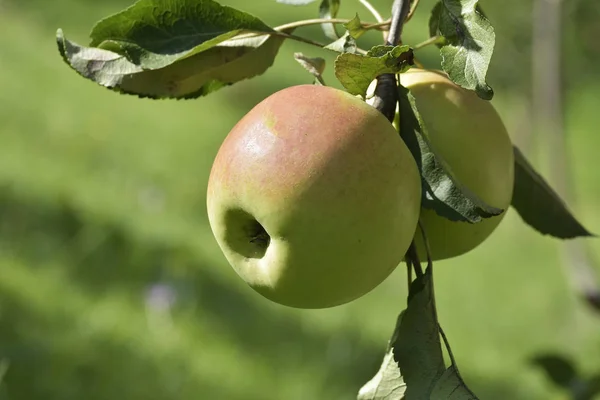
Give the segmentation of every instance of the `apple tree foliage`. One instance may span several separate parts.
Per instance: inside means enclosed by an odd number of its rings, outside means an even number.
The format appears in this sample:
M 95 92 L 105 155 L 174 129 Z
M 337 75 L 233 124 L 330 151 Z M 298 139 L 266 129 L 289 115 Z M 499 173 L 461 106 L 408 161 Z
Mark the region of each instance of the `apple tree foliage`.
M 321 47 L 321 51 L 338 53 L 334 66 L 335 77 L 349 93 L 364 97 L 370 84 L 382 74 L 400 74 L 415 65 L 415 53 L 421 46 L 387 43 L 364 50 L 359 45 L 360 36 L 373 31 L 389 31 L 394 19 L 364 22 L 358 14 L 351 20 L 337 19 L 342 0 L 320 0 L 315 20 L 295 21 L 273 28 L 256 16 L 211 0 L 139 0 L 129 7 L 96 23 L 91 32 L 89 45 L 81 45 L 68 39 L 59 28 L 56 37 L 59 52 L 65 63 L 81 76 L 118 93 L 153 99 L 197 99 L 230 85 L 265 73 L 273 65 L 284 40 L 294 40 Z M 407 266 L 414 268 L 417 277 L 410 284 L 406 309 L 400 314 L 380 370 L 359 392 L 358 400 L 478 399 L 462 379 L 448 343 L 437 319 L 433 286 L 433 267 L 430 260 L 424 273 L 412 248 L 406 255 Z M 475 93 L 484 100 L 491 100 L 494 92 L 485 80 L 495 45 L 494 28 L 476 0 L 439 0 L 430 11 L 429 28 L 431 39 L 425 43 L 438 46 L 441 57 L 441 67 L 456 84 Z M 410 91 L 400 85 L 392 98 L 399 102 L 401 135 L 418 163 L 424 187 L 422 205 L 453 221 L 475 223 L 505 211 L 487 205 L 458 181 L 447 164 L 430 146 L 427 131 Z M 592 236 L 572 214 L 562 200 L 515 146 L 515 180 L 512 204 L 524 221 L 540 233 L 562 239 Z M 324 59 L 297 53 L 293 57 L 315 78 L 315 84 L 323 84 Z M 303 26 L 321 24 L 324 44 L 296 34 Z M 409 7 L 411 16 L 420 1 L 395 1 L 391 13 L 396 15 Z M 299 6 L 309 5 L 316 0 L 263 0 Z M 448 353 L 450 365 L 445 364 L 444 347 Z M 380 15 L 371 8 L 377 20 Z

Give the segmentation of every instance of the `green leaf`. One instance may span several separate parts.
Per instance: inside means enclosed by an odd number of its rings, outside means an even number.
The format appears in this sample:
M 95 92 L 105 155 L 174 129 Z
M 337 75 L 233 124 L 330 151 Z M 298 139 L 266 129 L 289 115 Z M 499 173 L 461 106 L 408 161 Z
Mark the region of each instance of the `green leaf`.
M 207 50 L 182 59 L 161 69 L 155 70 L 145 70 L 129 61 L 125 56 L 105 49 L 84 47 L 65 39 L 60 29 L 57 34 L 57 43 L 61 54 L 66 63 L 82 76 L 106 87 L 122 93 L 151 98 L 194 98 L 206 95 L 223 87 L 261 74 L 271 66 L 284 39 L 279 36 L 260 35 L 242 36 L 231 39 Z
M 394 332 L 390 341 L 382 364 L 376 375 L 359 390 L 358 400 L 477 400 L 476 396 L 469 390 L 460 376 L 449 347 L 448 348 L 452 364 L 449 368 L 445 366 L 440 336 L 440 329 L 435 307 L 432 267 L 428 267 L 425 273 L 411 283 L 408 298 L 408 307 L 399 315 Z
M 409 68 L 413 61 L 413 54 L 412 49 L 408 46 L 404 45 L 402 46 L 375 46 L 365 55 L 346 53 L 339 55 L 336 59 L 334 64 L 336 77 L 350 94 L 365 96 L 367 89 L 373 80 L 378 76 L 385 73 L 400 73 L 404 72 Z
M 600 373 L 593 376 L 586 381 L 585 385 L 584 394 L 579 398 L 586 400 L 597 400 L 600 395 Z
M 558 386 L 569 389 L 574 381 L 578 378 L 578 374 L 573 362 L 560 355 L 551 354 L 541 355 L 536 357 L 532 360 L 533 364 L 542 368 L 551 381 Z
M 429 29 L 429 33 L 430 37 L 434 37 L 440 35 L 439 28 L 439 21 L 443 6 L 442 2 L 441 0 L 436 3 L 432 9 L 428 25 Z M 442 47 L 439 44 L 438 47 Z
M 477 3 L 476 7 L 476 11 L 480 14 L 485 18 L 488 19 L 487 15 L 486 14 L 483 10 L 482 5 L 481 7 L 480 3 Z
M 357 45 L 355 39 L 351 36 L 348 30 L 344 35 L 335 41 L 324 47 L 326 49 L 334 51 L 341 53 L 355 53 L 357 49 Z
M 322 76 L 326 66 L 326 62 L 325 59 L 319 57 L 313 58 L 307 57 L 302 53 L 298 52 L 294 54 L 295 60 L 301 65 L 311 74 L 315 77 L 320 84 L 324 85 L 324 82 Z
M 362 23 L 358 15 L 356 13 L 355 17 L 348 22 L 342 25 L 348 30 L 348 31 L 350 35 L 351 36 L 355 39 L 357 39 L 365 33 L 367 32 L 367 30 L 363 28 Z
M 8 359 L 4 358 L 5 359 L 0 360 L 0 400 L 7 400 L 9 399 L 6 386 L 4 383 L 5 376 L 8 371 L 10 365 L 10 361 Z
M 524 221 L 540 233 L 563 239 L 567 239 L 579 237 L 593 236 L 570 212 L 560 197 L 534 168 L 517 147 L 513 146 L 515 158 L 515 181 L 513 193 L 512 204 Z
M 340 5 L 340 0 L 322 0 L 319 9 L 320 18 L 329 19 L 336 18 L 339 11 Z M 336 30 L 335 24 L 325 23 L 321 25 L 325 35 L 331 39 L 335 40 L 339 38 L 339 36 Z
M 406 399 L 428 399 L 431 392 L 432 384 L 443 375 L 445 368 L 433 295 L 431 268 L 428 268 L 425 274 L 412 282 L 409 292 L 408 306 L 403 315 L 399 326 L 396 339 L 393 345 L 395 358 L 398 362 L 402 374 L 407 385 L 406 394 Z
M 394 349 L 393 345 L 397 340 L 397 336 L 404 312 L 398 316 L 396 327 L 392 338 L 389 342 L 383 361 L 379 370 L 375 376 L 360 389 L 357 400 L 399 400 L 404 399 L 404 395 L 406 390 L 406 385 L 402 376 L 397 362 L 394 357 Z
M 442 12 L 443 7 L 442 0 L 439 0 L 433 7 L 430 15 L 429 24 L 429 33 L 430 37 L 434 37 L 440 35 L 439 28 L 439 22 L 440 16 Z M 480 14 L 487 19 L 487 17 L 479 3 L 477 3 L 476 7 L 476 11 Z M 440 47 L 443 45 L 439 44 L 437 45 Z
M 146 69 L 160 69 L 181 59 L 206 50 L 243 32 L 273 33 L 273 29 L 257 18 L 249 14 L 227 6 L 223 6 L 212 0 L 139 0 L 130 7 L 98 22 L 92 30 L 90 47 L 97 47 L 113 51 L 125 56 L 132 63 Z
M 400 85 L 398 90 L 399 96 L 399 119 L 401 136 L 414 156 L 421 173 L 423 185 L 423 197 L 422 202 L 423 206 L 452 221 L 466 221 L 472 223 L 480 222 L 484 218 L 488 218 L 500 214 L 504 211 L 487 204 L 457 180 L 449 166 L 431 145 L 426 126 L 418 111 L 414 97 L 409 90 Z
M 455 365 L 451 365 L 448 369 L 446 369 L 442 375 L 436 382 L 429 399 L 434 400 L 478 400 L 474 393 L 468 388 L 462 379 Z
M 445 367 L 440 337 L 440 330 L 435 307 L 432 267 L 428 267 L 423 276 L 419 277 L 411 284 L 409 293 L 408 304 L 398 328 L 396 339 L 392 345 L 394 349 L 394 354 L 407 387 L 406 386 L 405 400 L 478 400 L 467 387 L 461 378 L 454 363 L 449 368 Z
M 493 90 L 486 82 L 487 71 L 491 60 L 495 43 L 495 32 L 489 20 L 477 9 L 477 0 L 442 0 L 434 6 L 429 23 L 430 36 L 440 35 L 445 37 L 446 42 L 440 49 L 442 57 L 442 68 L 455 83 L 469 90 L 474 90 L 483 99 L 490 100 L 493 96 Z

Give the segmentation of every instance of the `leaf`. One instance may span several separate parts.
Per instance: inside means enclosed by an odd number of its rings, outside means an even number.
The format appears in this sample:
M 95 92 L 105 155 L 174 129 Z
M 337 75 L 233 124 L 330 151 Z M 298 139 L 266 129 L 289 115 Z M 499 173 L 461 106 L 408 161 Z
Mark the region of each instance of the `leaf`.
M 312 58 L 305 56 L 303 53 L 297 52 L 293 54 L 295 59 L 301 65 L 318 80 L 318 82 L 324 85 L 324 82 L 322 76 L 326 66 L 326 60 L 320 57 Z
M 424 275 L 416 279 L 411 283 L 408 301 L 408 306 L 404 313 L 398 328 L 396 339 L 392 345 L 394 349 L 394 354 L 407 387 L 406 386 L 405 400 L 477 400 L 476 396 L 469 390 L 461 378 L 454 363 L 449 368 L 445 367 L 441 345 L 439 324 L 436 313 L 433 286 L 433 277 L 432 268 L 428 267 Z
M 512 204 L 524 221 L 540 233 L 550 235 L 557 238 L 564 239 L 595 236 L 586 229 L 570 212 L 561 198 L 549 185 L 527 160 L 520 150 L 515 146 L 513 146 L 515 158 L 515 180 L 513 193 Z
M 256 17 L 231 7 L 223 6 L 212 0 L 139 0 L 130 7 L 98 22 L 92 30 L 90 47 L 100 47 L 123 55 L 131 62 L 145 69 L 160 69 L 181 59 L 206 50 L 226 40 L 245 32 L 274 33 L 273 29 Z
M 571 361 L 559 355 L 552 354 L 536 356 L 532 361 L 534 365 L 539 366 L 553 383 L 561 387 L 568 389 L 577 377 L 578 373 L 575 367 Z
M 585 386 L 585 393 L 579 398 L 587 400 L 597 400 L 600 393 L 600 373 L 588 379 Z
M 429 33 L 430 37 L 434 37 L 439 35 L 439 21 L 443 6 L 442 1 L 443 0 L 439 0 L 433 7 L 430 15 L 429 24 Z M 487 19 L 487 17 L 479 3 L 477 3 L 476 7 L 476 11 L 480 14 Z M 439 44 L 437 45 L 440 47 L 443 45 Z
M 597 312 L 600 312 L 600 291 L 596 290 L 592 290 L 594 291 L 588 291 L 584 296 L 586 302 L 591 308 Z
M 348 33 L 355 39 L 357 39 L 365 33 L 368 31 L 364 28 L 363 29 L 362 23 L 358 15 L 356 13 L 355 17 L 348 22 L 342 25 L 348 30 Z
M 357 45 L 355 39 L 350 35 L 348 30 L 344 35 L 337 40 L 324 47 L 324 49 L 335 51 L 341 53 L 355 53 L 357 49 Z
M 356 95 L 360 95 L 364 98 L 368 87 L 373 80 L 378 76 L 385 73 L 398 73 L 405 72 L 413 62 L 413 54 L 412 49 L 408 46 L 405 45 L 401 46 L 375 46 L 365 55 L 346 53 L 339 55 L 336 59 L 334 64 L 336 77 L 349 93 Z
M 336 18 L 339 11 L 340 5 L 340 0 L 322 0 L 319 9 L 320 18 L 327 19 L 331 19 Z M 327 23 L 320 24 L 325 35 L 331 39 L 336 40 L 340 37 L 339 36 L 336 30 L 335 24 Z
M 9 399 L 8 392 L 6 386 L 4 382 L 5 377 L 10 365 L 10 361 L 7 359 L 2 359 L 0 362 L 0 400 L 7 400 Z
M 440 337 L 440 330 L 435 307 L 432 267 L 428 267 L 426 273 L 411 282 L 408 299 L 408 307 L 399 316 L 380 369 L 374 377 L 359 390 L 358 400 L 478 400 L 476 396 L 470 391 L 460 376 L 449 347 L 448 348 L 452 364 L 449 368 L 445 367 Z
M 432 9 L 428 25 L 429 29 L 429 33 L 430 37 L 434 37 L 440 35 L 439 28 L 439 21 L 443 6 L 442 2 L 441 0 L 436 3 Z M 437 46 L 441 48 L 441 44 Z
M 457 180 L 449 166 L 431 145 L 425 124 L 417 109 L 414 97 L 409 90 L 400 85 L 398 90 L 399 96 L 399 118 L 401 135 L 414 157 L 421 173 L 423 186 L 423 194 L 422 205 L 426 208 L 435 210 L 437 214 L 453 221 L 466 221 L 472 223 L 480 222 L 484 218 L 488 218 L 500 214 L 504 211 L 487 204 Z
M 284 39 L 278 36 L 260 35 L 233 38 L 205 51 L 182 59 L 159 70 L 145 70 L 129 61 L 124 56 L 108 50 L 80 46 L 67 40 L 59 29 L 57 36 L 57 43 L 61 54 L 66 63 L 82 76 L 106 87 L 122 93 L 151 98 L 194 98 L 206 95 L 223 87 L 261 74 L 271 66 Z
M 431 274 L 431 268 L 428 268 L 424 275 L 411 282 L 408 299 L 408 306 L 403 315 L 399 325 L 396 339 L 393 344 L 394 350 L 394 356 L 397 361 L 407 386 L 406 391 L 406 399 L 429 399 L 431 383 L 436 381 L 443 374 L 445 369 L 437 319 L 435 312 Z
M 442 58 L 442 68 L 455 83 L 469 90 L 474 90 L 483 99 L 490 100 L 493 96 L 493 90 L 486 82 L 486 76 L 493 52 L 495 41 L 495 33 L 490 21 L 477 9 L 477 0 L 442 0 L 434 6 L 429 23 L 430 36 L 440 35 L 445 37 L 446 43 L 441 47 L 440 51 Z
M 409 291 L 408 306 L 405 311 L 399 326 L 396 340 L 393 344 L 395 358 L 398 362 L 402 374 L 407 386 L 406 399 L 428 399 L 432 385 L 444 372 L 445 368 L 439 333 L 439 326 L 436 318 L 432 284 L 431 268 L 428 268 L 425 274 L 412 282 Z
M 387 350 L 380 368 L 376 375 L 360 389 L 357 400 L 397 400 L 404 399 L 404 395 L 406 390 L 406 385 L 402 376 L 397 362 L 394 357 L 394 349 L 392 344 L 396 342 L 399 328 L 404 311 L 399 315 L 393 337 L 388 344 Z
M 482 5 L 481 7 L 480 3 L 477 3 L 476 7 L 476 11 L 480 14 L 485 18 L 488 19 L 487 15 L 486 14 L 483 10 Z
M 460 376 L 459 372 L 453 364 L 447 369 L 446 369 L 440 378 L 436 382 L 432 392 L 429 398 L 433 400 L 477 400 L 477 397 L 468 388 Z

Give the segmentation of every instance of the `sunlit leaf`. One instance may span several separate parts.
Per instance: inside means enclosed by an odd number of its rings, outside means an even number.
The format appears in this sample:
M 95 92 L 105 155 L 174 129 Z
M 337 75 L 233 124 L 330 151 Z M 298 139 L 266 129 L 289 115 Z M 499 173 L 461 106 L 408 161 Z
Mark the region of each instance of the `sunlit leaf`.
M 325 59 L 318 57 L 313 58 L 305 56 L 303 53 L 298 52 L 294 54 L 295 60 L 305 69 L 316 78 L 319 83 L 324 84 L 322 76 L 326 66 L 326 62 Z
M 368 31 L 362 26 L 362 23 L 357 13 L 355 17 L 348 22 L 343 25 L 348 31 L 350 35 L 351 36 L 355 39 L 357 39 L 365 33 Z
M 60 30 L 57 35 L 57 43 L 64 60 L 80 75 L 110 89 L 123 93 L 152 98 L 194 98 L 206 95 L 223 87 L 261 74 L 271 66 L 284 38 L 277 36 L 259 35 L 233 38 L 207 50 L 182 59 L 161 69 L 155 70 L 145 70 L 129 61 L 125 56 L 106 50 L 81 46 L 64 38 Z
M 399 73 L 404 72 L 409 68 L 413 61 L 413 56 L 412 49 L 408 46 L 375 46 L 366 55 L 345 53 L 338 56 L 335 61 L 335 75 L 349 93 L 357 95 L 365 96 L 368 88 L 372 81 L 378 76 L 385 73 Z
M 319 12 L 320 18 L 327 19 L 331 19 L 336 18 L 339 11 L 340 5 L 340 0 L 322 0 L 320 5 Z M 321 26 L 326 36 L 333 40 L 337 40 L 339 36 L 336 29 L 335 24 L 327 23 L 323 23 Z
M 324 47 L 326 49 L 335 51 L 341 53 L 355 53 L 357 49 L 357 45 L 355 39 L 347 31 L 344 35 L 335 41 Z
M 430 36 L 444 36 L 446 41 L 440 50 L 442 57 L 442 68 L 455 83 L 467 89 L 476 91 L 479 97 L 489 100 L 493 97 L 493 90 L 486 82 L 486 76 L 495 45 L 495 34 L 494 29 L 489 21 L 479 10 L 477 0 L 441 0 L 434 6 L 429 23 Z
M 228 6 L 223 6 L 212 0 L 139 0 L 130 7 L 98 22 L 94 27 L 90 35 L 92 40 L 89 46 L 107 49 L 125 56 L 130 62 L 145 69 L 159 69 L 181 59 L 208 49 L 243 32 L 273 33 L 272 29 L 259 19 L 252 15 Z
M 397 321 L 396 327 L 393 336 L 388 345 L 387 350 L 380 368 L 376 375 L 360 389 L 357 400 L 403 400 L 406 389 L 406 385 L 402 376 L 397 362 L 394 357 L 394 349 L 392 345 L 396 342 L 398 331 L 402 318 L 403 313 L 401 313 Z

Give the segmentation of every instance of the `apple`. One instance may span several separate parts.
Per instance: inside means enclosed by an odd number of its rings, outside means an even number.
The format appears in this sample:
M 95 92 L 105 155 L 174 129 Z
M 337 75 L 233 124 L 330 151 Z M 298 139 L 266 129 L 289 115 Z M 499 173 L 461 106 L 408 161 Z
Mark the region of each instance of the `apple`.
M 343 304 L 363 296 L 384 281 L 402 260 L 415 234 L 421 203 L 421 181 L 416 162 L 393 126 L 382 114 L 361 100 L 342 90 L 318 85 L 299 85 L 284 89 L 266 98 L 245 115 L 233 128 L 220 147 L 210 173 L 207 194 L 207 209 L 211 228 L 218 244 L 231 266 L 248 285 L 265 297 L 279 304 L 299 308 L 325 308 Z
M 417 107 L 422 117 L 429 134 L 432 147 L 448 164 L 459 181 L 489 205 L 505 210 L 502 214 L 474 224 L 466 222 L 454 222 L 440 216 L 433 210 L 425 209 L 421 210 L 421 220 L 425 229 L 434 261 L 463 255 L 483 243 L 502 221 L 511 202 L 514 182 L 514 164 L 512 143 L 506 128 L 496 110 L 490 102 L 479 98 L 475 93 L 457 86 L 443 72 L 418 69 L 411 69 L 400 75 L 400 83 L 409 89 L 415 98 Z M 414 239 L 418 252 L 422 260 L 427 256 L 419 229 Z

